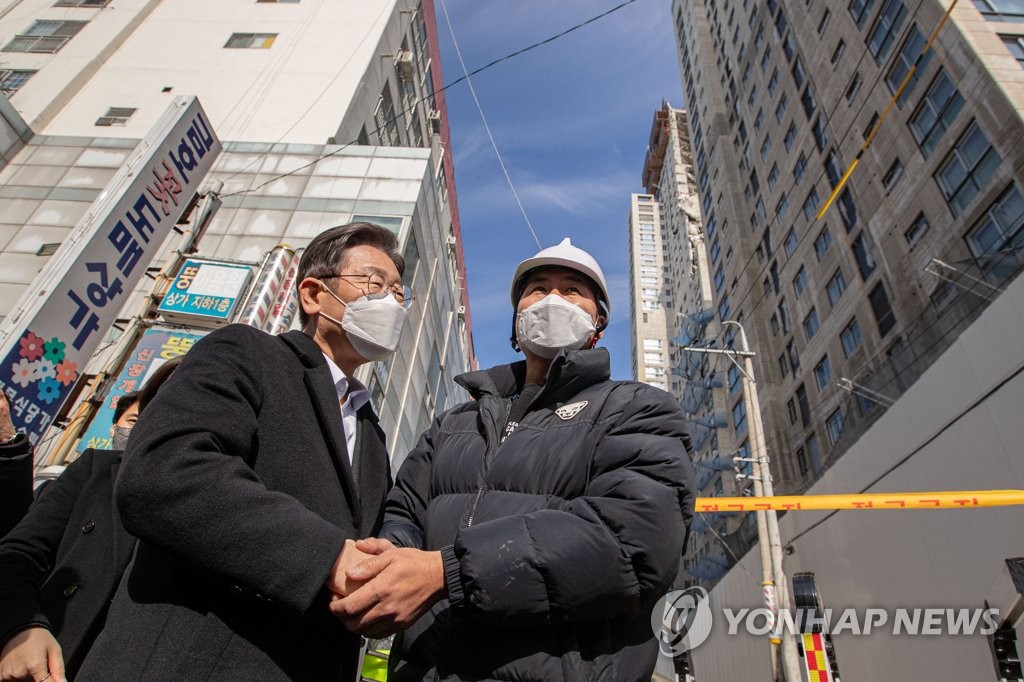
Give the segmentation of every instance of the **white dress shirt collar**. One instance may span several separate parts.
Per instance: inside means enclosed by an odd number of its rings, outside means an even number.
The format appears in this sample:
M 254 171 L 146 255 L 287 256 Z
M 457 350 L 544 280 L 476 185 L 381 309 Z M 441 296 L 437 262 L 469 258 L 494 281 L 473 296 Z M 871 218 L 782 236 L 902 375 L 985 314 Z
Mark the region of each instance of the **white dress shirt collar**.
M 350 463 L 353 463 L 356 441 L 357 418 L 356 414 L 370 399 L 369 390 L 355 378 L 346 377 L 342 371 L 330 357 L 324 354 L 336 389 Z

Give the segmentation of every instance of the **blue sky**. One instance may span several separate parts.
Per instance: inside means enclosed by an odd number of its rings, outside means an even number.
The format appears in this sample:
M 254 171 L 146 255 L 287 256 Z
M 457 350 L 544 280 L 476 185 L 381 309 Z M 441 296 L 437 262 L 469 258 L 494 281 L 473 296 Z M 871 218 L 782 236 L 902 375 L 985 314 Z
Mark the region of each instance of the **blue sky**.
M 664 99 L 680 107 L 682 95 L 668 0 L 640 0 L 588 26 L 474 76 L 473 83 L 494 138 L 543 247 L 556 244 L 565 236 L 595 256 L 604 269 L 612 297 L 612 319 L 603 343 L 611 352 L 613 377 L 630 379 L 627 226 L 630 192 L 642 192 L 641 172 L 653 115 Z M 511 328 L 509 281 L 517 263 L 538 250 L 502 173 L 467 85 L 463 82 L 446 91 L 477 356 L 482 368 L 522 358 L 507 343 Z M 620 0 L 442 0 L 435 0 L 445 83 L 463 76 L 444 15 L 445 5 L 468 71 L 555 34 L 619 4 Z

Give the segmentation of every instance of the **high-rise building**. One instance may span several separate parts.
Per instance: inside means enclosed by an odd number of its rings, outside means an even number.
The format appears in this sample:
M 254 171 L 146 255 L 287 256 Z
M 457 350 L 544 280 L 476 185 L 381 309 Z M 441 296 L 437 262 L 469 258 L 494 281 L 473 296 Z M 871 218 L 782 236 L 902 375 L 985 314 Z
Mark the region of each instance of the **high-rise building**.
M 397 233 L 407 259 L 406 280 L 415 296 L 399 351 L 387 361 L 364 366 L 357 377 L 369 386 L 397 465 L 436 412 L 465 396 L 451 378 L 474 365 L 470 314 L 433 0 L 302 2 L 298 0 L 226 0 L 222 2 L 139 0 L 22 0 L 0 9 L 0 86 L 8 99 L 0 109 L 6 122 L 0 164 L 0 337 L 21 334 L 29 297 L 48 292 L 68 256 L 88 235 L 90 220 L 109 185 L 178 95 L 197 96 L 223 149 L 203 183 L 201 194 L 215 187 L 222 203 L 205 226 L 190 225 L 188 212 L 178 230 L 202 229 L 189 257 L 225 260 L 258 267 L 280 242 L 297 251 L 325 228 L 355 220 L 375 221 Z M 99 402 L 108 391 L 95 377 L 111 361 L 108 342 L 83 371 L 56 422 L 66 426 L 70 407 L 83 396 Z M 96 332 L 116 343 L 145 296 L 154 292 L 153 280 L 145 277 L 120 309 L 116 326 Z M 153 276 L 172 258 L 180 237 L 174 233 L 146 265 Z M 194 197 L 166 195 L 167 200 L 189 202 Z
M 1020 8 L 1015 3 L 987 0 L 956 4 L 945 22 L 946 5 L 935 1 L 873 0 L 802 2 L 795 0 L 742 1 L 673 0 L 674 19 L 717 321 L 742 320 L 750 338 L 776 492 L 800 492 L 818 478 L 924 371 L 1003 289 L 1020 268 L 1024 238 L 1024 78 Z M 719 441 L 739 438 L 746 422 L 741 395 L 730 393 Z
M 738 433 L 724 429 L 724 413 L 740 386 L 739 366 L 724 356 L 682 350 L 686 347 L 709 345 L 728 334 L 719 347 L 735 334 L 734 326 L 720 324 L 715 315 L 713 290 L 721 290 L 725 281 L 720 269 L 713 279 L 706 240 L 726 230 L 728 226 L 701 220 L 686 112 L 664 103 L 654 116 L 642 176 L 647 194 L 632 194 L 630 226 L 633 352 L 634 378 L 673 392 L 691 421 L 697 480 L 701 496 L 741 495 L 751 482 L 734 477 L 733 455 L 749 455 L 749 442 L 744 431 Z M 683 567 L 683 581 L 697 579 L 707 586 L 724 573 L 731 562 L 719 538 L 726 538 L 734 552 L 748 546 L 756 529 L 752 521 L 739 515 L 711 515 L 698 516 Z M 749 474 L 749 463 L 743 465 Z

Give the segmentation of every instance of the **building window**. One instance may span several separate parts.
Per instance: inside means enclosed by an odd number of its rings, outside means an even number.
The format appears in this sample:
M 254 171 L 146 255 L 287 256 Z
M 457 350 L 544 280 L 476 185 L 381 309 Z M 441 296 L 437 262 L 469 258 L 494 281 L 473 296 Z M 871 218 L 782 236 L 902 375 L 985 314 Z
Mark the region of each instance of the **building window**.
M 828 297 L 831 304 L 835 306 L 842 296 L 846 288 L 846 282 L 841 270 L 837 270 L 827 284 L 826 288 Z
M 815 121 L 812 127 L 812 131 L 818 151 L 823 151 L 828 144 L 829 138 L 823 115 L 819 116 Z
M 1004 22 L 1024 22 L 1024 8 L 1018 0 L 974 0 L 974 4 L 981 14 L 989 21 Z
M 806 457 L 804 448 L 802 446 L 796 450 L 796 460 L 800 476 L 806 476 L 808 470 Z
M 807 288 L 808 280 L 807 272 L 805 267 L 801 266 L 792 282 L 796 297 L 799 298 L 806 289 Z
M 811 310 L 805 318 L 802 324 L 806 339 L 810 341 L 816 333 L 820 327 L 819 319 L 815 308 L 812 308 Z
M 724 285 L 725 277 L 723 265 L 719 265 L 715 272 L 714 277 L 714 285 L 716 293 L 719 293 Z
M 868 37 L 868 49 L 880 65 L 885 60 L 906 17 L 906 8 L 902 0 L 886 0 Z
M 852 103 L 860 89 L 862 84 L 862 80 L 859 71 L 855 73 L 847 87 L 844 96 L 848 103 Z
M 771 139 L 770 134 L 766 134 L 764 140 L 760 149 L 760 155 L 762 160 L 765 160 L 770 152 L 772 147 L 772 143 Z
M 1024 197 L 1015 185 L 1011 185 L 992 205 L 981 220 L 965 237 L 969 248 L 975 257 L 989 256 L 1008 248 L 1019 247 L 1024 239 Z
M 879 329 L 880 335 L 884 337 L 895 325 L 896 321 L 888 296 L 881 281 L 869 294 L 869 301 Z
M 802 179 L 806 170 L 807 163 L 806 156 L 801 152 L 793 168 L 794 182 L 798 184 Z
M 644 350 L 661 350 L 663 347 L 663 343 L 661 339 L 656 339 L 644 338 Z
M 841 408 L 838 408 L 828 416 L 826 420 L 826 428 L 830 443 L 834 447 L 838 442 L 842 436 L 845 429 L 845 418 Z
M 278 34 L 264 33 L 233 33 L 224 47 L 235 49 L 269 49 L 273 44 Z
M 8 44 L 3 47 L 3 52 L 44 53 L 51 54 L 57 52 L 89 22 L 82 21 L 37 20 L 25 33 L 16 35 Z
M 768 85 L 768 89 L 770 97 L 774 97 L 777 91 L 779 78 L 777 69 L 775 69 L 772 74 L 769 80 Z
M 795 400 L 792 398 L 787 401 L 787 413 L 789 420 L 790 426 L 796 423 L 797 417 L 797 413 Z
M 896 158 L 882 177 L 882 184 L 887 195 L 894 188 L 903 175 L 903 167 L 899 158 Z
M 841 168 L 841 163 L 836 149 L 832 148 L 826 157 L 824 163 L 824 167 L 826 171 L 826 175 L 832 188 L 836 187 L 841 179 L 843 172 Z
M 862 231 L 850 246 L 854 254 L 862 280 L 866 281 L 874 270 L 876 266 L 867 241 Z
M 795 41 L 791 32 L 787 32 L 782 42 L 784 54 L 786 55 L 787 61 L 791 61 L 795 55 L 796 49 Z
M 712 263 L 717 263 L 720 256 L 721 247 L 718 239 L 716 238 L 712 244 L 709 254 Z
M 102 8 L 108 6 L 111 0 L 58 0 L 52 7 L 70 7 L 93 8 Z
M 814 368 L 814 374 L 817 386 L 820 391 L 824 389 L 832 379 L 832 372 L 829 359 L 827 353 Z
M 760 61 L 760 67 L 762 71 L 765 71 L 771 60 L 771 47 L 770 45 L 765 48 Z
M 759 134 L 763 127 L 764 119 L 764 114 L 763 109 L 759 109 L 756 115 L 753 127 L 755 135 Z
M 783 193 L 778 202 L 775 211 L 776 219 L 781 220 L 784 216 L 788 209 L 788 202 L 787 197 L 785 193 Z
M 747 422 L 747 416 L 745 403 L 743 399 L 741 399 L 732 407 L 732 413 L 734 426 L 737 437 L 741 436 L 746 432 Z
M 857 319 L 853 318 L 841 332 L 840 337 L 845 358 L 849 358 L 860 345 L 862 339 L 861 332 Z
M 849 187 L 845 187 L 839 195 L 838 200 L 838 209 L 842 220 L 847 231 L 850 232 L 857 222 L 858 215 L 855 203 Z
M 799 91 L 802 88 L 806 78 L 806 73 L 801 60 L 798 57 L 794 62 L 791 72 L 795 85 L 795 89 Z
M 785 115 L 788 104 L 787 94 L 783 93 L 780 98 L 775 111 L 775 116 L 777 121 L 780 125 Z
M 814 243 L 815 251 L 818 262 L 822 261 L 830 248 L 832 241 L 831 235 L 826 225 L 819 234 Z
M 781 378 L 787 378 L 789 369 L 787 358 L 784 352 L 778 358 L 778 362 Z
M 896 56 L 894 64 L 888 73 L 886 81 L 891 91 L 895 94 L 922 52 L 927 41 L 915 23 L 911 28 L 899 52 Z M 933 53 L 929 50 L 922 58 L 897 99 L 897 104 L 902 107 L 920 79 L 920 75 L 927 66 Z
M 807 392 L 804 384 L 800 384 L 796 391 L 796 397 L 801 419 L 802 426 L 805 428 L 809 426 L 811 422 L 811 414 Z
M 960 216 L 999 166 L 1002 160 L 976 122 L 972 122 L 953 148 L 950 154 L 940 167 L 935 177 L 954 215 Z
M 913 248 L 927 232 L 930 226 L 923 211 L 915 219 L 908 229 L 904 232 L 904 236 L 910 248 Z
M 36 72 L 35 70 L 10 70 L 0 69 L 0 92 L 8 96 L 12 95 L 20 89 Z
M 104 115 L 98 118 L 94 125 L 99 126 L 107 127 L 111 126 L 122 126 L 126 125 L 130 118 L 137 110 L 136 108 L 114 107 L 110 107 Z
M 729 391 L 730 395 L 734 395 L 738 391 L 740 384 L 740 372 L 738 368 L 735 364 L 730 364 L 728 371 Z
M 837 44 L 830 58 L 830 62 L 834 68 L 842 57 L 845 50 L 845 41 L 842 39 L 840 39 Z
M 861 28 L 866 21 L 875 0 L 852 0 L 849 6 L 850 13 L 858 28 Z
M 1024 66 L 1024 36 L 1010 35 L 1005 35 L 999 34 L 1007 48 L 1021 66 Z M 1024 19 L 1024 13 L 1021 18 Z
M 374 115 L 374 122 L 382 146 L 395 146 L 400 144 L 398 125 L 389 83 L 385 81 Z M 647 250 L 647 245 L 641 245 L 641 250 Z
M 816 108 L 816 99 L 813 90 L 813 86 L 809 83 L 805 89 L 801 97 L 801 102 L 806 116 L 809 120 L 813 115 Z
M 798 239 L 794 228 L 791 228 L 788 232 L 784 240 L 784 248 L 787 258 L 791 257 L 796 250 L 798 245 Z
M 730 309 L 730 305 L 727 297 L 723 297 L 718 307 L 719 317 L 721 322 L 728 320 Z
M 924 156 L 928 157 L 963 107 L 964 100 L 943 69 L 938 73 L 909 122 L 910 129 Z
M 778 336 L 779 332 L 780 334 L 781 329 L 777 313 L 772 313 L 770 320 L 770 325 L 773 336 Z
M 819 36 L 824 33 L 829 23 L 831 15 L 830 10 L 826 8 L 820 21 L 817 30 Z
M 818 207 L 820 203 L 820 199 L 816 189 L 812 187 L 802 206 L 803 213 L 807 221 L 812 222 L 815 218 Z
M 789 127 L 785 135 L 784 140 L 784 144 L 787 151 L 791 150 L 793 145 L 795 142 L 797 133 L 795 125 L 795 122 L 791 122 Z
M 644 352 L 644 359 L 645 363 L 650 364 L 658 364 L 663 363 L 663 357 L 661 353 L 655 352 Z
M 773 163 L 773 165 L 771 169 L 767 179 L 768 185 L 769 190 L 773 190 L 777 184 L 780 174 L 777 163 Z

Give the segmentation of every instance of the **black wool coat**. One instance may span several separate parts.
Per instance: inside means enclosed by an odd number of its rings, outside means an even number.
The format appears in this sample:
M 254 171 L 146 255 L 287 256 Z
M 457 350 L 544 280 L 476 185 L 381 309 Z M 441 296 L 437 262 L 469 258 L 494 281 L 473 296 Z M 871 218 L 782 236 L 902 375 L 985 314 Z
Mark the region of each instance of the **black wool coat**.
M 676 577 L 694 507 L 696 489 L 686 419 L 672 395 L 642 383 L 610 380 L 609 354 L 604 349 L 561 352 L 553 361 L 544 385 L 511 435 L 500 441 L 513 398 L 524 386 L 525 362 L 464 374 L 456 379 L 475 398 L 440 415 L 402 465 L 388 501 L 382 535 L 399 545 L 442 551 L 448 596 L 399 636 L 392 651 L 390 680 L 504 680 L 513 681 L 596 680 L 615 682 L 650 680 L 659 648 L 651 627 L 652 608 Z
M 243 325 L 230 325 L 201 339 L 162 387 L 132 432 L 117 483 L 116 497 L 125 527 L 139 537 L 139 548 L 111 607 L 107 626 L 97 640 L 77 680 L 346 680 L 354 679 L 360 641 L 330 613 L 324 583 L 346 540 L 377 533 L 391 476 L 383 435 L 369 404 L 359 410 L 355 466 L 350 465 L 337 395 L 324 355 L 312 339 L 298 331 L 275 337 Z
M 32 486 L 33 482 L 33 448 L 25 434 L 18 434 L 12 442 L 0 445 L 0 537 L 6 535 L 24 516 L 33 500 Z
M 72 679 L 104 622 L 108 607 L 131 556 L 136 541 L 124 528 L 114 506 L 113 490 L 121 451 L 88 450 L 56 479 L 46 485 L 24 518 L 0 543 L 0 644 L 21 630 L 34 624 L 48 628 L 61 646 L 67 673 Z

